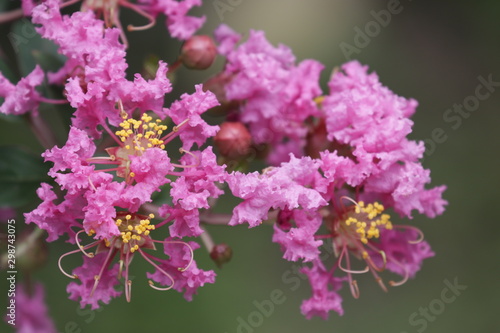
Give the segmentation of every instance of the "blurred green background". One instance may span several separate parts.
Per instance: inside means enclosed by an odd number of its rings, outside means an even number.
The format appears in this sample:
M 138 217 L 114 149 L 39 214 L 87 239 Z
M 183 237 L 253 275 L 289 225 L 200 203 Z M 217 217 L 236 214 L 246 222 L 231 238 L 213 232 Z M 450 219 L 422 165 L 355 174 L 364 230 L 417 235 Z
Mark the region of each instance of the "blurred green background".
M 449 187 L 444 196 L 450 203 L 445 213 L 433 220 L 418 215 L 410 222 L 422 230 L 437 256 L 426 261 L 415 279 L 384 294 L 370 275 L 358 277 L 362 297 L 354 300 L 345 286 L 341 292 L 345 314 L 341 317 L 333 313 L 327 322 L 320 319 L 306 320 L 299 312 L 301 301 L 310 295 L 309 283 L 300 279 L 298 290 L 287 278 L 295 278 L 297 266 L 282 259 L 278 245 L 271 243 L 272 227 L 264 226 L 249 230 L 245 227 L 209 227 L 215 241 L 230 243 L 234 252 L 233 260 L 222 269 L 216 269 L 203 248 L 195 252 L 199 267 L 217 270 L 217 283 L 200 289 L 193 302 L 188 303 L 176 292 L 158 292 L 148 287 L 144 272 L 150 268 L 143 260 L 135 259 L 131 274 L 135 277 L 131 304 L 122 297 L 94 312 L 79 309 L 78 303 L 68 300 L 65 289 L 69 281 L 57 268 L 57 257 L 73 248 L 60 242 L 49 245 L 50 259 L 46 266 L 35 274 L 36 279 L 45 282 L 48 303 L 59 332 L 254 332 L 258 333 L 279 332 L 408 332 L 500 332 L 499 244 L 500 223 L 496 209 L 500 179 L 499 137 L 500 113 L 500 86 L 496 90 L 454 128 L 442 118 L 446 110 L 473 97 L 481 76 L 500 83 L 500 1 L 420 1 L 402 0 L 386 26 L 375 23 L 374 14 L 387 9 L 395 1 L 255 0 L 210 0 L 192 13 L 207 15 L 207 21 L 201 33 L 209 34 L 222 22 L 243 33 L 251 29 L 265 30 L 268 38 L 274 45 L 282 43 L 291 47 L 298 59 L 314 58 L 326 65 L 321 79 L 324 89 L 332 69 L 347 60 L 339 45 L 349 44 L 359 50 L 352 56 L 376 71 L 382 83 L 401 96 L 415 98 L 420 102 L 411 139 L 426 140 L 429 152 L 423 163 L 432 170 L 432 186 L 445 184 Z M 159 22 L 153 30 L 130 33 L 130 74 L 141 71 L 143 60 L 151 53 L 171 63 L 177 56 L 180 43 L 168 39 Z M 1 144 L 20 144 L 38 153 L 43 151 L 25 125 L 0 120 Z M 193 91 L 193 85 L 207 79 L 208 71 L 197 72 L 181 69 L 178 73 L 174 95 L 184 91 Z M 439 303 L 446 281 L 455 281 L 468 287 L 452 302 L 439 309 Z M 283 303 L 277 304 L 269 315 L 256 315 L 256 304 L 270 299 L 275 290 L 281 290 Z M 432 306 L 440 313 L 417 325 L 411 325 L 410 318 L 423 320 L 419 309 Z M 371 29 L 368 43 L 356 45 L 357 30 Z M 441 128 L 447 138 L 443 143 L 431 144 L 433 130 Z M 66 267 L 78 266 L 81 259 L 76 256 L 65 260 Z M 124 19 L 142 23 L 136 15 L 124 11 Z M 242 320 L 260 324 L 237 329 Z M 215 9 L 221 2 L 230 8 L 222 13 Z M 9 50 L 4 33 L 0 38 L 7 54 Z M 219 60 L 210 73 L 222 68 Z

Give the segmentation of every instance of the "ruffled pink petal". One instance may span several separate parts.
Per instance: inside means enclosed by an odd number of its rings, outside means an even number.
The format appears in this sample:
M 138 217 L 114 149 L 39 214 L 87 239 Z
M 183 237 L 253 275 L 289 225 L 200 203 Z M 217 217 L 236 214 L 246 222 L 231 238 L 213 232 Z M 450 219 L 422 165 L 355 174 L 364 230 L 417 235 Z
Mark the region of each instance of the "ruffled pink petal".
M 84 261 L 83 265 L 73 270 L 72 274 L 77 275 L 79 282 L 72 282 L 68 284 L 67 291 L 71 300 L 79 301 L 82 308 L 90 304 L 92 311 L 100 307 L 100 302 L 107 304 L 109 303 L 111 299 L 121 295 L 121 291 L 115 289 L 119 282 L 118 277 L 119 265 L 117 262 L 111 269 L 105 268 L 99 282 L 92 295 L 91 293 L 95 283 L 95 279 L 94 277 L 99 275 L 102 266 L 107 256 L 107 253 L 100 253 L 92 258 L 88 258 L 87 256 L 82 256 Z
M 279 167 L 272 168 L 271 170 L 261 175 L 256 172 L 249 174 L 244 174 L 237 172 L 228 175 L 227 181 L 234 196 L 244 199 L 244 201 L 234 208 L 232 217 L 229 224 L 234 225 L 245 222 L 249 223 L 250 227 L 254 227 L 258 225 L 267 218 L 269 210 L 273 208 L 288 209 L 302 208 L 309 210 L 313 210 L 327 203 L 316 190 L 303 186 L 312 182 L 320 181 L 320 176 L 317 171 L 319 166 L 317 162 L 308 157 L 298 159 L 291 155 L 290 162 L 284 163 Z
M 283 258 L 293 262 L 302 259 L 306 262 L 317 260 L 320 253 L 319 247 L 324 243 L 320 240 L 316 240 L 315 235 L 322 223 L 322 216 L 318 213 L 311 213 L 300 210 L 293 210 L 290 218 L 293 219 L 297 227 L 289 229 L 286 233 L 276 223 L 274 227 L 273 242 L 280 244 L 281 248 L 284 253 Z
M 341 296 L 336 292 L 341 288 L 343 279 L 334 277 L 331 273 L 326 270 L 320 260 L 315 260 L 311 268 L 306 267 L 301 269 L 302 273 L 306 274 L 309 279 L 313 294 L 311 298 L 304 300 L 301 306 L 301 312 L 307 319 L 311 319 L 314 316 L 319 316 L 325 320 L 328 319 L 329 313 L 330 311 L 334 311 L 343 316 L 342 300 Z
M 159 215 L 173 221 L 171 226 L 169 227 L 170 235 L 173 237 L 195 237 L 200 235 L 203 231 L 200 226 L 199 211 L 198 209 L 188 210 L 183 209 L 178 205 L 171 207 L 167 205 L 163 205 L 159 210 Z
M 52 191 L 52 186 L 43 182 L 37 193 L 42 202 L 37 208 L 30 212 L 24 214 L 26 223 L 35 223 L 41 229 L 46 230 L 48 234 L 47 241 L 50 242 L 56 240 L 63 234 L 67 234 L 70 242 L 74 242 L 74 237 L 75 233 L 71 227 L 80 226 L 80 223 L 76 220 L 83 218 L 82 210 L 86 203 L 80 196 L 76 196 L 66 195 L 65 200 L 59 204 L 53 203 L 57 198 L 56 194 Z
M 38 110 L 40 94 L 34 89 L 43 82 L 44 76 L 43 71 L 38 64 L 33 71 L 25 77 L 23 78 L 15 85 L 11 84 L 0 72 L 0 96 L 5 99 L 3 103 L 0 107 L 0 113 L 15 115 L 20 115 L 32 111 L 36 111 Z
M 180 129 L 180 137 L 183 143 L 183 149 L 190 150 L 194 143 L 199 146 L 203 145 L 207 138 L 214 136 L 220 127 L 208 125 L 200 116 L 204 112 L 213 107 L 219 105 L 217 99 L 213 93 L 209 91 L 204 92 L 201 85 L 196 85 L 196 91 L 192 94 L 183 94 L 180 101 L 177 101 L 172 104 L 170 108 L 163 109 L 169 117 L 173 120 L 175 124 L 179 124 L 187 119 L 189 121 Z
M 417 232 L 411 229 L 405 229 L 401 230 L 382 230 L 379 242 L 375 245 L 379 250 L 384 251 L 387 259 L 386 265 L 387 269 L 399 275 L 403 276 L 407 275 L 412 279 L 420 269 L 422 265 L 423 260 L 434 256 L 435 254 L 431 249 L 429 244 L 425 241 L 414 244 L 409 242 L 417 240 L 420 236 Z M 374 261 L 380 268 L 383 264 L 380 254 L 370 251 Z
M 163 270 L 169 274 L 175 282 L 173 288 L 184 295 L 185 300 L 191 301 L 198 288 L 203 286 L 207 283 L 214 283 L 216 274 L 212 270 L 206 271 L 199 269 L 195 261 L 191 261 L 191 253 L 186 245 L 178 243 L 168 243 L 177 240 L 172 238 L 167 238 L 164 245 L 166 254 L 171 258 L 167 260 L 163 260 L 160 266 Z M 167 286 L 172 285 L 172 280 L 157 270 L 153 273 L 147 273 L 147 277 L 162 285 Z M 199 246 L 196 242 L 188 242 L 189 246 L 195 251 Z M 187 267 L 189 269 L 182 270 Z

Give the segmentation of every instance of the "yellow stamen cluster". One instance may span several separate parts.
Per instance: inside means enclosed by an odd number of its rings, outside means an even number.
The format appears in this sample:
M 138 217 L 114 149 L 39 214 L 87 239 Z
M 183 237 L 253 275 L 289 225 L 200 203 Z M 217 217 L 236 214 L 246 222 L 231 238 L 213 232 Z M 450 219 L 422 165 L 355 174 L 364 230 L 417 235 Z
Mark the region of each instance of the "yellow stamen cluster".
M 355 210 L 356 216 L 351 216 L 346 219 L 345 224 L 348 226 L 353 225 L 357 234 L 360 236 L 360 240 L 365 244 L 368 243 L 368 240 L 374 238 L 379 238 L 380 234 L 380 227 L 384 227 L 386 229 L 392 229 L 392 223 L 388 214 L 383 214 L 384 206 L 376 202 L 373 204 L 369 204 L 365 207 L 365 203 L 361 201 L 356 205 Z
M 319 96 L 315 98 L 314 99 L 313 101 L 316 103 L 317 106 L 321 106 L 323 102 L 326 97 L 327 96 Z
M 115 132 L 115 133 L 122 142 L 126 143 L 125 148 L 128 149 L 133 149 L 136 151 L 141 152 L 148 148 L 154 147 L 165 148 L 164 142 L 160 139 L 163 133 L 168 127 L 160 124 L 161 120 L 157 119 L 153 122 L 153 118 L 145 113 L 141 116 L 141 120 L 127 119 L 126 114 L 123 118 L 125 119 L 119 125 L 122 129 Z
M 149 223 L 151 218 L 154 218 L 154 214 L 150 214 L 149 217 L 150 219 L 143 219 L 138 221 L 132 218 L 130 214 L 125 216 L 125 220 L 117 219 L 115 222 L 121 232 L 121 238 L 122 242 L 126 244 L 131 242 L 135 243 L 134 245 L 130 244 L 130 250 L 132 253 L 138 250 L 140 245 L 136 244 L 144 238 L 140 235 L 148 236 L 150 233 L 150 231 L 155 229 L 155 225 Z

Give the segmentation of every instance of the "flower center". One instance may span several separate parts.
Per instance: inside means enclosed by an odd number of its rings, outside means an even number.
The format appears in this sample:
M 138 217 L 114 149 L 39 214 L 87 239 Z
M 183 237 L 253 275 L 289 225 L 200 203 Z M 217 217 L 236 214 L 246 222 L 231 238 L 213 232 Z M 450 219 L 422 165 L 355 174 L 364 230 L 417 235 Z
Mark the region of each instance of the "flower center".
M 146 149 L 156 147 L 161 149 L 165 148 L 164 140 L 162 140 L 162 134 L 168 127 L 159 123 L 162 121 L 159 118 L 152 122 L 152 117 L 144 113 L 140 120 L 132 119 L 128 119 L 124 115 L 124 120 L 118 125 L 122 128 L 114 133 L 123 144 L 123 146 L 107 148 L 106 150 L 112 160 L 117 160 L 120 164 L 117 173 L 118 176 L 123 178 L 134 177 L 134 173 L 129 171 L 130 165 L 130 155 L 137 156 L 141 156 Z
M 119 214 L 118 218 L 114 221 L 120 232 L 120 236 L 117 236 L 114 243 L 115 247 L 120 249 L 124 253 L 129 251 L 133 253 L 141 247 L 148 246 L 149 248 L 152 244 L 151 238 L 149 237 L 150 231 L 155 229 L 155 225 L 151 224 L 150 219 L 154 218 L 154 214 L 150 214 L 148 217 L 140 215 L 136 215 L 126 214 L 128 215 Z M 110 245 L 111 241 L 106 241 L 106 246 Z
M 355 208 L 347 213 L 347 217 L 344 221 L 345 225 L 351 233 L 356 233 L 363 244 L 367 244 L 369 239 L 376 239 L 380 237 L 380 228 L 392 229 L 392 223 L 388 214 L 383 214 L 384 208 L 382 205 L 377 202 L 365 206 L 364 202 L 361 201 L 356 204 Z

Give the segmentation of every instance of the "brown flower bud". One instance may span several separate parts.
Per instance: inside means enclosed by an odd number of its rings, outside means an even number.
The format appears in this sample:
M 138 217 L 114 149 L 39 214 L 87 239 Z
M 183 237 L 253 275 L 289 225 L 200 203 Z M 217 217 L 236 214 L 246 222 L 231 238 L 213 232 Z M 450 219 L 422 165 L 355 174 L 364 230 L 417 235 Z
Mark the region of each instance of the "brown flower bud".
M 220 129 L 214 139 L 214 143 L 223 157 L 236 159 L 247 155 L 252 141 L 250 133 L 243 123 L 239 122 L 225 122 L 220 125 Z
M 214 42 L 211 37 L 204 35 L 198 36 L 193 36 L 186 40 L 181 49 L 181 53 L 180 58 L 183 64 L 187 67 L 193 69 L 205 69 L 211 66 L 215 59 L 217 54 L 217 50 Z
M 229 262 L 232 257 L 232 248 L 226 244 L 225 243 L 221 243 L 214 246 L 210 254 L 211 259 L 216 263 L 219 268 L 221 268 L 223 264 Z

